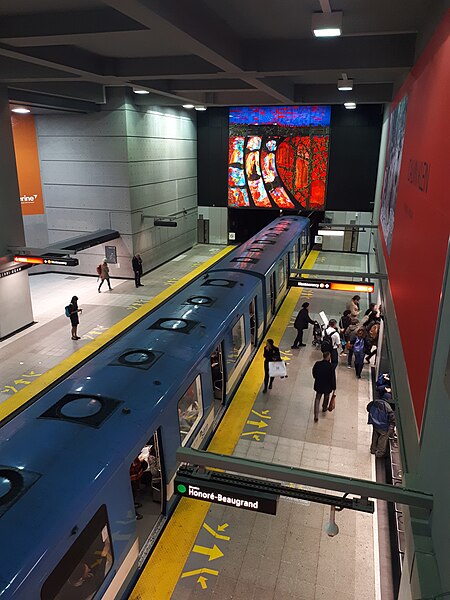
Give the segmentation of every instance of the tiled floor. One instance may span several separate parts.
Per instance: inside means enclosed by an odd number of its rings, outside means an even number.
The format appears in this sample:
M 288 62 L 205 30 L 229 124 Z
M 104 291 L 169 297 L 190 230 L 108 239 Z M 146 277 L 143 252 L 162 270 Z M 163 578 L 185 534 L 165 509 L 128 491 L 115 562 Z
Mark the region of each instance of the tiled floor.
M 216 543 L 225 556 L 205 563 L 204 556 L 192 551 L 182 571 L 188 573 L 207 566 L 214 573 L 203 573 L 207 581 L 190 576 L 180 579 L 172 598 L 178 600 L 201 598 L 248 600 L 280 599 L 285 600 L 377 600 L 379 596 L 376 573 L 378 568 L 377 553 L 376 518 L 370 515 L 347 510 L 337 513 L 336 520 L 341 532 L 331 539 L 323 531 L 329 516 L 329 508 L 306 501 L 280 498 L 277 516 L 251 513 L 243 510 L 211 506 L 205 522 L 214 529 L 227 522 L 226 533 L 230 540 L 214 540 L 206 529 L 202 528 L 195 544 L 206 548 Z M 311 369 L 315 361 L 321 359 L 320 351 L 311 345 L 312 335 L 311 327 L 305 339 L 307 347 L 297 350 L 290 349 L 295 334 L 292 320 L 281 341 L 280 348 L 289 360 L 288 379 L 275 381 L 273 389 L 264 395 L 261 390 L 252 409 L 260 413 L 268 408 L 271 418 L 260 442 L 241 436 L 234 455 L 372 480 L 373 462 L 369 449 L 371 431 L 367 423 L 366 405 L 369 400 L 369 367 L 365 367 L 362 379 L 358 381 L 353 370 L 346 369 L 346 357 L 341 357 L 337 375 L 337 399 L 334 413 L 321 413 L 318 424 L 313 423 L 313 384 Z M 312 318 L 323 309 L 330 318 L 341 314 L 348 299 L 347 294 L 315 291 L 308 293 Z M 366 270 L 362 257 L 321 252 L 315 267 L 339 270 Z M 296 309 L 306 300 L 303 293 Z
M 144 287 L 136 288 L 133 280 L 111 280 L 112 292 L 103 286 L 101 294 L 97 292 L 98 283 L 96 278 L 90 277 L 51 273 L 43 275 L 29 276 L 35 325 L 0 343 L 0 403 L 17 391 L 22 389 L 38 376 L 53 367 L 79 347 L 87 343 L 139 307 L 218 252 L 223 247 L 210 245 L 197 245 L 197 246 L 144 276 L 142 280 Z M 64 309 L 74 294 L 79 297 L 79 306 L 83 309 L 78 330 L 81 339 L 75 342 L 71 340 L 69 319 L 64 315 Z

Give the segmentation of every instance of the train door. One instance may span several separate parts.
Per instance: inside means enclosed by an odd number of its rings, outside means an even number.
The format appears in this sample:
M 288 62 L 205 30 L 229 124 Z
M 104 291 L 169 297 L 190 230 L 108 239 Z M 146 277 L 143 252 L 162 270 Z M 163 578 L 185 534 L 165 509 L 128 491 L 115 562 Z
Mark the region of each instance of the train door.
M 256 301 L 256 297 L 250 302 L 249 306 L 250 328 L 250 334 L 251 342 L 252 346 L 256 346 L 257 342 L 257 322 Z
M 220 414 L 224 405 L 224 374 L 222 344 L 219 344 L 211 355 L 211 373 L 213 390 L 214 400 L 214 415 L 215 417 Z
M 275 314 L 276 291 L 275 282 L 275 273 L 273 272 L 270 276 L 270 311 L 273 316 L 274 312 Z
M 161 516 L 165 511 L 165 486 L 160 437 L 158 429 L 151 437 L 131 466 L 130 473 L 139 542 L 139 549 L 142 548 Z

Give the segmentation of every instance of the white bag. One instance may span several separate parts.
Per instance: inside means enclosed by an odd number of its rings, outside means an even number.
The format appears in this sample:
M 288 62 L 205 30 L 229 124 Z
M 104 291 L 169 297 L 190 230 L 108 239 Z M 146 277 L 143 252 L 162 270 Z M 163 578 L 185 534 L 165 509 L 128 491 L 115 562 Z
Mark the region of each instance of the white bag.
M 287 377 L 287 372 L 286 363 L 283 361 L 275 361 L 273 362 L 269 362 L 269 377 L 278 377 L 282 378 Z

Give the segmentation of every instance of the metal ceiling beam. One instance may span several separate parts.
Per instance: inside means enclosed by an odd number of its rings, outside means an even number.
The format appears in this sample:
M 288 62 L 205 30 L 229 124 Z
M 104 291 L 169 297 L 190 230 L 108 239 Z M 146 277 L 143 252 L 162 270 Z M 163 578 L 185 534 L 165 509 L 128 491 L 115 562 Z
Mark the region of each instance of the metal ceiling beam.
M 105 97 L 105 90 L 104 86 L 96 83 L 83 81 L 64 81 L 62 82 L 21 83 L 12 83 L 8 86 L 10 91 L 10 99 L 14 94 L 14 90 L 20 90 L 32 93 L 69 98 L 90 102 L 103 104 L 106 102 Z
M 8 89 L 8 95 L 10 103 L 17 103 L 44 108 L 54 109 L 62 111 L 88 113 L 100 110 L 100 105 L 96 103 L 72 98 L 57 97 L 50 95 L 40 93 L 36 93 L 28 90 Z
M 373 84 L 355 84 L 351 92 L 343 92 L 338 90 L 336 84 L 320 84 L 298 85 L 294 86 L 294 97 L 296 103 L 309 104 L 314 104 L 333 103 L 340 104 L 349 100 L 361 103 L 383 103 L 392 101 L 393 91 L 393 83 Z
M 108 7 L 85 10 L 77 10 L 13 15 L 3 15 L 0 21 L 0 38 L 16 45 L 25 45 L 32 46 L 36 44 L 40 45 L 44 41 L 51 43 L 58 43 L 58 40 L 64 37 L 91 34 L 132 31 L 138 31 L 147 29 L 144 25 Z M 69 39 L 64 42 L 59 42 L 67 44 Z

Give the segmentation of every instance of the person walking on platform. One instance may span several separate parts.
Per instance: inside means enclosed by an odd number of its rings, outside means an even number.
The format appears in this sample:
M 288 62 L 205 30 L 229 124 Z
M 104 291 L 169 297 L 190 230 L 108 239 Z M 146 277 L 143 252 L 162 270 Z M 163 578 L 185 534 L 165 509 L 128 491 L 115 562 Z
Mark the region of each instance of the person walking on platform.
M 101 288 L 103 284 L 103 283 L 106 279 L 109 289 L 110 290 L 112 290 L 110 283 L 109 266 L 108 266 L 106 258 L 102 262 L 101 266 L 101 270 L 100 277 L 101 281 L 98 288 L 98 292 L 101 293 Z
M 368 417 L 368 424 L 371 424 L 373 428 L 370 452 L 378 458 L 382 458 L 386 456 L 390 432 L 395 428 L 395 414 L 388 402 L 382 399 L 377 399 L 372 401 L 367 405 Z
M 303 331 L 308 328 L 308 324 L 314 324 L 314 321 L 310 317 L 308 308 L 310 303 L 306 302 L 302 304 L 302 307 L 297 316 L 294 323 L 294 327 L 297 331 L 297 335 L 291 348 L 293 349 L 297 349 L 300 347 L 304 347 L 307 345 L 303 343 Z
M 281 361 L 281 357 L 280 353 L 279 348 L 274 345 L 274 341 L 272 339 L 268 339 L 264 348 L 264 386 L 263 393 L 266 393 L 268 388 L 272 389 L 274 377 L 269 377 L 269 362 Z
M 331 354 L 328 352 L 324 352 L 322 360 L 315 363 L 312 370 L 312 375 L 314 379 L 314 391 L 316 392 L 314 406 L 314 422 L 318 422 L 319 409 L 320 401 L 323 395 L 322 413 L 328 410 L 330 395 L 336 388 L 336 376 L 335 369 L 331 363 Z
M 82 309 L 78 307 L 77 301 L 79 297 L 73 296 L 70 303 L 67 307 L 67 311 L 71 322 L 71 334 L 72 340 L 78 340 L 81 338 L 77 334 L 77 330 L 79 323 L 79 318 L 78 313 L 82 313 Z
M 136 288 L 137 288 L 144 285 L 142 284 L 141 283 L 141 277 L 143 273 L 143 268 L 141 255 L 137 254 L 132 257 L 132 267 L 134 272 L 135 280 L 135 284 Z
M 358 318 L 352 318 L 350 325 L 347 328 L 344 333 L 344 338 L 345 338 L 348 356 L 347 357 L 347 368 L 352 368 L 353 349 L 353 345 L 355 341 L 356 337 L 356 333 L 360 326 Z
M 346 308 L 351 311 L 351 316 L 353 317 L 357 317 L 360 313 L 360 307 L 359 303 L 360 301 L 360 296 L 356 295 L 347 303 L 347 304 Z
M 337 366 L 339 361 L 338 353 L 338 349 L 341 343 L 340 340 L 340 336 L 337 330 L 337 321 L 334 319 L 330 319 L 328 326 L 325 330 L 325 334 L 322 343 L 321 348 L 322 352 L 330 352 L 331 358 L 331 364 L 335 370 Z
M 356 338 L 353 345 L 353 352 L 355 360 L 355 367 L 356 377 L 360 379 L 364 364 L 365 348 L 366 348 L 365 331 L 363 328 L 359 328 L 356 334 Z

